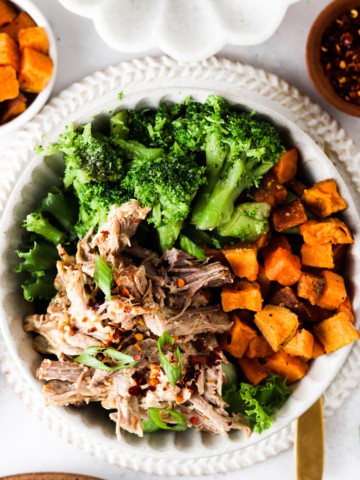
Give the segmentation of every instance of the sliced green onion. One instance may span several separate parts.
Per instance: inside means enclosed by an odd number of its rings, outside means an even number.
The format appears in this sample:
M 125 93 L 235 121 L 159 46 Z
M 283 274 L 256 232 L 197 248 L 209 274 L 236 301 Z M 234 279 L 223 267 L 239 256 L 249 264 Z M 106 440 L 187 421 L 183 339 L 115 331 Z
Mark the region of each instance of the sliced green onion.
M 160 429 L 169 430 L 179 431 L 183 431 L 187 429 L 187 423 L 184 417 L 179 413 L 173 410 L 167 409 L 150 407 L 148 411 L 150 418 Z M 161 415 L 164 414 L 169 415 L 178 422 L 174 425 L 170 425 L 162 420 Z
M 133 356 L 125 354 L 114 349 L 110 348 L 99 347 L 93 346 L 86 349 L 77 357 L 75 359 L 76 362 L 84 364 L 86 366 L 100 370 L 110 371 L 112 372 L 132 367 L 138 362 L 134 360 Z M 96 355 L 100 352 L 110 357 L 115 360 L 120 362 L 116 365 L 112 367 L 105 364 L 101 361 L 96 358 Z
M 149 418 L 150 419 L 142 419 L 143 428 L 143 432 L 146 433 L 152 433 L 159 430 L 159 428 L 154 421 Z
M 95 263 L 94 277 L 94 281 L 98 287 L 102 290 L 107 300 L 111 300 L 111 287 L 113 279 L 113 272 L 111 267 L 99 256 L 97 256 Z
M 162 367 L 172 386 L 174 386 L 180 378 L 182 365 L 181 354 L 179 347 L 176 347 L 175 352 L 174 352 L 177 358 L 177 365 L 172 364 L 167 358 L 163 352 L 163 349 L 166 344 L 175 345 L 175 340 L 168 332 L 164 332 L 158 339 L 158 347 L 159 353 L 160 363 Z

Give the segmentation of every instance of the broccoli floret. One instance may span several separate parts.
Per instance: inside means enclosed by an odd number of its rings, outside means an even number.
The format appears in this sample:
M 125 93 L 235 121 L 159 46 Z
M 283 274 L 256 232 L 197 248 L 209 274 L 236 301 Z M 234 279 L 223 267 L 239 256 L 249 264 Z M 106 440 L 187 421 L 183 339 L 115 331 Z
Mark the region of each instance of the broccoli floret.
M 123 181 L 123 185 L 131 197 L 138 199 L 143 205 L 152 207 L 152 211 L 147 220 L 154 225 L 159 235 L 160 248 L 164 251 L 172 247 L 178 236 L 184 221 L 190 211 L 190 205 L 199 188 L 205 181 L 204 168 L 199 166 L 192 156 L 183 154 L 179 152 L 171 152 L 152 161 L 139 161 L 133 164 Z
M 269 204 L 265 203 L 245 203 L 237 205 L 229 221 L 222 225 L 217 230 L 221 236 L 230 237 L 236 237 L 243 241 L 255 241 L 262 235 L 268 232 L 269 228 L 268 216 L 269 217 L 271 208 Z
M 28 214 L 23 224 L 24 227 L 30 232 L 36 233 L 55 245 L 60 244 L 64 242 L 66 238 L 66 234 L 55 227 L 39 212 L 34 212 L 29 214 Z
M 128 113 L 125 109 L 113 115 L 110 119 L 110 136 L 125 140 L 129 137 L 128 117 Z
M 242 192 L 258 182 L 262 177 L 278 160 L 285 150 L 274 127 L 267 122 L 255 120 L 252 114 L 231 112 L 226 115 L 222 131 L 218 138 L 210 137 L 215 141 L 218 149 L 222 144 L 229 150 L 221 164 L 224 154 L 219 155 L 221 168 L 218 174 L 218 165 L 215 160 L 209 163 L 207 178 L 213 179 L 210 183 L 215 185 L 212 190 L 206 189 L 206 201 L 201 197 L 195 207 L 192 221 L 199 229 L 210 230 L 216 228 L 229 221 L 234 209 L 235 202 Z

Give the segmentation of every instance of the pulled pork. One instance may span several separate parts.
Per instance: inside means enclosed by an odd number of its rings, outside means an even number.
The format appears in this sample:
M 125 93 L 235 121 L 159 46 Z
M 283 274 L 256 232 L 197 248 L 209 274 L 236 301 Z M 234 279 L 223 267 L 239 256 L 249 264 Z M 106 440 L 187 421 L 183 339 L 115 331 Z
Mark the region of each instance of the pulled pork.
M 149 211 L 134 200 L 119 207 L 113 207 L 106 222 L 97 233 L 90 232 L 78 244 L 76 256 L 70 256 L 59 246 L 60 261 L 56 264 L 58 273 L 55 282 L 58 292 L 49 305 L 46 314 L 26 316 L 24 323 L 25 330 L 36 334 L 34 348 L 44 354 L 56 355 L 56 360 L 44 359 L 38 369 L 36 377 L 46 381 L 42 392 L 48 405 L 80 405 L 95 401 L 101 403 L 116 423 L 117 435 L 123 430 L 143 436 L 142 419 L 147 419 L 149 407 L 172 409 L 182 414 L 189 426 L 219 434 L 225 434 L 231 429 L 241 429 L 249 434 L 250 430 L 239 415 L 229 416 L 221 394 L 223 379 L 222 364 L 227 362 L 218 344 L 215 334 L 226 332 L 231 326 L 231 322 L 219 305 L 211 303 L 211 289 L 233 281 L 229 269 L 218 262 L 201 261 L 174 248 L 160 257 L 154 252 L 131 244 L 131 238 L 135 233 L 140 221 L 146 218 Z M 119 371 L 106 371 L 88 367 L 74 360 L 88 347 L 110 347 L 132 356 L 138 361 L 135 365 Z M 180 378 L 173 386 L 161 367 L 157 342 L 159 336 L 166 331 L 175 337 L 181 352 L 182 368 Z M 94 267 L 97 254 L 112 265 L 114 280 L 110 299 L 106 299 L 94 280 Z M 170 361 L 173 354 L 169 350 L 166 355 Z

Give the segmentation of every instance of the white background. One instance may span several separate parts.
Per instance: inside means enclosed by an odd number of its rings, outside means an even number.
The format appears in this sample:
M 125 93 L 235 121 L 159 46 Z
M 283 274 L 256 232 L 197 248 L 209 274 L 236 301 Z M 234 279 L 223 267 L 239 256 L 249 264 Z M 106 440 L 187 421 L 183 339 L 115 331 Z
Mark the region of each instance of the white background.
M 127 479 L 152 480 L 158 476 L 133 472 L 101 461 L 66 443 L 49 430 L 22 403 L 8 385 L 4 376 L 0 373 L 0 476 L 29 472 L 60 471 L 86 474 L 100 477 L 105 480 Z M 226 47 L 218 54 L 263 68 L 282 77 L 323 106 L 346 130 L 360 149 L 360 120 L 338 112 L 327 105 L 317 94 L 311 84 L 305 67 L 305 46 L 307 33 L 318 12 L 329 2 L 325 0 L 302 0 L 290 8 L 281 26 L 271 39 L 261 45 L 252 47 Z M 54 0 L 34 0 L 47 17 L 53 29 L 58 43 L 59 69 L 53 96 L 83 77 L 95 71 L 131 58 L 135 55 L 118 52 L 110 48 L 99 38 L 90 20 L 75 16 L 64 9 Z M 335 414 L 326 421 L 325 480 L 359 480 L 360 473 L 360 386 L 358 386 Z M 260 464 L 232 473 L 200 478 L 231 480 L 257 480 L 261 478 L 283 480 L 295 478 L 292 449 Z M 10 143 L 13 137 L 9 135 L 5 138 L 0 138 L 0 154 L 6 144 Z M 159 51 L 140 52 L 139 56 L 146 54 L 159 55 Z

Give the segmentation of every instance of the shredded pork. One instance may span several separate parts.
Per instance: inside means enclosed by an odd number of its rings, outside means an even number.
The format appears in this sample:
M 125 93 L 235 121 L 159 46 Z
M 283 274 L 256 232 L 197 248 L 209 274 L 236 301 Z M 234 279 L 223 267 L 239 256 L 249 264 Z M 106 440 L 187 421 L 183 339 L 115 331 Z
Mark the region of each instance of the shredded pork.
M 31 315 L 25 318 L 25 331 L 35 332 L 34 346 L 40 353 L 55 355 L 57 359 L 44 359 L 36 372 L 37 378 L 46 381 L 42 392 L 48 405 L 79 405 L 99 401 L 116 423 L 117 436 L 123 430 L 143 436 L 142 419 L 148 418 L 148 409 L 152 407 L 176 410 L 183 415 L 188 425 L 218 434 L 225 434 L 233 428 L 251 432 L 240 416 L 229 416 L 221 394 L 223 380 L 222 363 L 227 361 L 218 344 L 216 334 L 228 331 L 231 325 L 228 315 L 222 311 L 219 305 L 211 303 L 211 289 L 233 281 L 229 269 L 218 262 L 200 261 L 174 248 L 161 257 L 151 251 L 131 243 L 131 238 L 135 233 L 140 221 L 146 218 L 149 211 L 134 200 L 119 207 L 113 207 L 105 224 L 95 234 L 91 231 L 79 242 L 75 257 L 68 255 L 62 247 L 58 247 L 61 259 L 57 264 L 58 273 L 55 282 L 57 293 L 50 303 L 46 313 L 42 315 Z M 88 367 L 74 360 L 88 347 L 110 347 L 132 356 L 138 362 L 133 366 L 122 370 L 108 371 Z M 179 380 L 173 386 L 160 364 L 157 339 L 163 332 L 168 332 L 175 337 L 181 352 L 182 368 Z M 94 281 L 94 267 L 97 254 L 112 266 L 114 279 L 110 300 L 106 299 Z M 175 358 L 170 348 L 165 354 L 171 362 Z

